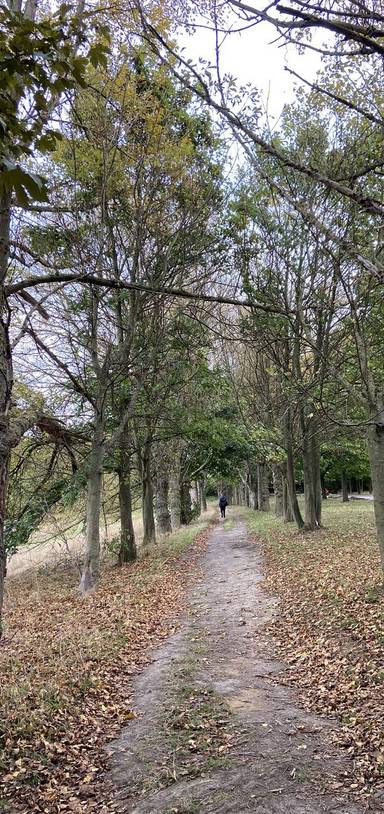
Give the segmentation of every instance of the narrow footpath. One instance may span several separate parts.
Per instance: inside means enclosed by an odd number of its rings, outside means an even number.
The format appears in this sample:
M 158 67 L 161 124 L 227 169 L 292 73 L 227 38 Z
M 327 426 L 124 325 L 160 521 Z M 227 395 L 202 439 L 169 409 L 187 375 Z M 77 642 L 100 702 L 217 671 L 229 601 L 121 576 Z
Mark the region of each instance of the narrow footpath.
M 115 786 L 119 812 L 126 814 L 244 814 L 361 814 L 368 809 L 347 792 L 348 757 L 332 745 L 328 730 L 335 724 L 307 712 L 300 704 L 295 692 L 281 684 L 284 665 L 276 660 L 266 625 L 277 612 L 277 603 L 266 594 L 262 586 L 262 559 L 256 545 L 250 539 L 244 525 L 235 519 L 228 520 L 214 528 L 201 563 L 203 576 L 190 592 L 190 612 L 179 631 L 155 652 L 153 661 L 135 683 L 135 708 L 138 715 L 109 747 L 111 779 Z

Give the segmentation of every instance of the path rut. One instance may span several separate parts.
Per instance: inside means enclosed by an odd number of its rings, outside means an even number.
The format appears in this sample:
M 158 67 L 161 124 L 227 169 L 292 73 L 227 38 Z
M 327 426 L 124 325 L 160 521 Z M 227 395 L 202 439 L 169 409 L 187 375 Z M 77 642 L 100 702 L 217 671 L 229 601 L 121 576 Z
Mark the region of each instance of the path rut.
M 301 705 L 294 691 L 281 683 L 285 665 L 276 659 L 267 625 L 277 612 L 277 601 L 267 595 L 262 585 L 262 556 L 241 522 L 229 520 L 213 529 L 201 563 L 202 577 L 190 591 L 190 612 L 178 632 L 155 652 L 152 662 L 135 682 L 136 717 L 109 747 L 110 772 L 121 814 L 198 814 L 202 813 L 231 814 L 360 814 L 367 809 L 351 797 L 345 787 L 349 767 L 347 755 L 331 744 L 329 729 L 337 724 L 308 713 Z M 206 747 L 202 750 L 201 739 L 206 729 Z

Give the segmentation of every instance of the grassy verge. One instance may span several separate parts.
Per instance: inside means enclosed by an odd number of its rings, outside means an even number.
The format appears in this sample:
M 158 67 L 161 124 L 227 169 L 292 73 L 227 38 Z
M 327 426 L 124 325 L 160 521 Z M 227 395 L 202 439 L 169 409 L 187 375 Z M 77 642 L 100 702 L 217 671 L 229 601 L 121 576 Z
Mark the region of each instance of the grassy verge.
M 377 544 L 375 538 L 372 504 L 357 501 L 346 504 L 330 500 L 324 503 L 323 530 L 312 533 L 298 533 L 293 524 L 286 524 L 269 514 L 240 510 L 250 529 L 261 542 L 267 558 L 267 583 L 271 591 L 280 597 L 280 611 L 274 629 L 281 654 L 289 665 L 288 681 L 301 688 L 310 707 L 323 714 L 337 716 L 343 725 L 337 737 L 339 742 L 353 756 L 355 771 L 351 786 L 366 792 L 384 786 L 384 734 L 383 711 L 384 671 L 384 596 Z
M 203 543 L 213 513 L 208 513 L 195 523 L 165 538 L 149 557 L 121 569 L 105 568 L 99 589 L 82 600 L 76 593 L 77 572 L 66 568 L 29 572 L 8 581 L 6 606 L 7 636 L 0 650 L 0 699 L 1 715 L 0 730 L 2 787 L 0 794 L 0 810 L 7 810 L 8 801 L 12 800 L 12 812 L 97 812 L 101 814 L 115 809 L 103 801 L 102 782 L 105 763 L 102 745 L 114 736 L 133 714 L 130 705 L 130 677 L 148 661 L 152 647 L 173 630 L 176 615 L 182 607 L 186 582 Z

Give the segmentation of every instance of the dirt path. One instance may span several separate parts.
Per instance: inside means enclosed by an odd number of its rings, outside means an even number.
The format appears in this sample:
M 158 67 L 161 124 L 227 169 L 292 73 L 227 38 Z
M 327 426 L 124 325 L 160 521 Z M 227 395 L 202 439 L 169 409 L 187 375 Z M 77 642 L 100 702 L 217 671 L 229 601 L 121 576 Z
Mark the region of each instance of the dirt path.
M 260 814 L 360 814 L 367 809 L 352 799 L 347 790 L 348 758 L 332 746 L 329 736 L 330 723 L 302 709 L 293 691 L 278 683 L 285 666 L 276 661 L 265 624 L 276 612 L 276 604 L 263 590 L 260 554 L 240 522 L 230 520 L 214 528 L 202 564 L 202 578 L 190 594 L 191 612 L 180 630 L 157 651 L 152 663 L 135 683 L 135 694 L 138 716 L 109 748 L 112 781 L 115 785 L 118 811 L 131 814 L 245 814 L 251 811 Z

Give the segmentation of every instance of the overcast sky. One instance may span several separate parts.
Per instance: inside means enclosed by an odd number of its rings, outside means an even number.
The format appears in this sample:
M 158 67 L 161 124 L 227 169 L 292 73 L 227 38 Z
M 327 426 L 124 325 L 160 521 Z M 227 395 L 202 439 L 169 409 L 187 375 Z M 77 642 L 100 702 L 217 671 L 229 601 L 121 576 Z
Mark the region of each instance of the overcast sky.
M 285 103 L 294 100 L 294 87 L 297 81 L 284 70 L 287 65 L 308 79 L 314 78 L 317 70 L 321 67 L 319 54 L 309 51 L 301 56 L 294 47 L 280 46 L 276 41 L 276 31 L 268 23 L 262 23 L 252 29 L 228 36 L 221 49 L 222 69 L 239 80 L 240 84 L 250 82 L 261 91 L 264 104 L 267 105 L 272 124 L 278 118 Z M 214 61 L 215 41 L 213 32 L 203 29 L 199 29 L 193 36 L 183 34 L 180 38 L 180 43 L 185 49 L 185 55 L 197 62 L 199 56 Z

